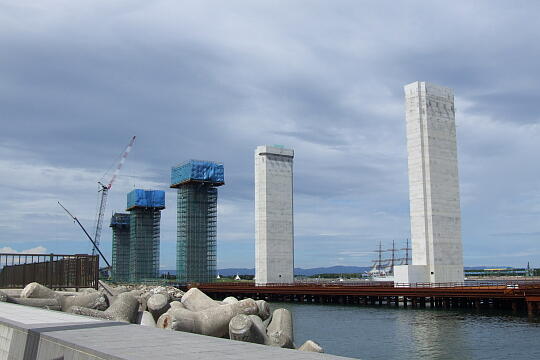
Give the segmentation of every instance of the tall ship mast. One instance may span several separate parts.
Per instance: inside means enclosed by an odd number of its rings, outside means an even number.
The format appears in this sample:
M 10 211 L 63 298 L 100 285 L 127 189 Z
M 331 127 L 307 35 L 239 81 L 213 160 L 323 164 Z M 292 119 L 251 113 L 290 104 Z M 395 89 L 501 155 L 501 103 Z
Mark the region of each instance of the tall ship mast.
M 394 266 L 399 265 L 407 265 L 411 262 L 410 253 L 411 249 L 409 246 L 409 239 L 406 239 L 406 248 L 397 249 L 394 240 L 392 242 L 392 247 L 388 249 L 383 249 L 381 240 L 379 243 L 378 248 L 374 251 L 377 255 L 376 259 L 371 261 L 373 264 L 371 268 L 367 273 L 368 277 L 372 280 L 379 281 L 393 281 Z M 399 256 L 400 251 L 405 251 L 404 257 Z M 389 253 L 389 257 L 384 259 L 383 253 Z
M 409 265 L 412 261 L 411 255 L 410 251 L 412 251 L 412 249 L 409 245 L 409 240 L 407 237 L 406 242 L 406 246 L 405 248 L 401 248 L 400 250 L 405 251 L 405 255 L 401 260 L 400 266 L 401 265 Z
M 387 251 L 382 249 L 382 243 L 383 242 L 379 241 L 378 249 L 373 251 L 378 254 L 378 258 L 376 260 L 372 260 L 373 265 L 372 266 L 372 267 L 368 272 L 369 275 L 380 275 L 385 274 L 386 262 L 388 261 L 385 259 L 383 259 L 382 254 Z
M 386 251 L 391 253 L 391 256 L 387 263 L 385 270 L 386 274 L 392 274 L 393 276 L 393 270 L 397 260 L 399 260 L 396 256 L 397 249 L 395 247 L 395 242 L 393 239 L 392 243 L 392 247 L 391 249 L 387 249 Z

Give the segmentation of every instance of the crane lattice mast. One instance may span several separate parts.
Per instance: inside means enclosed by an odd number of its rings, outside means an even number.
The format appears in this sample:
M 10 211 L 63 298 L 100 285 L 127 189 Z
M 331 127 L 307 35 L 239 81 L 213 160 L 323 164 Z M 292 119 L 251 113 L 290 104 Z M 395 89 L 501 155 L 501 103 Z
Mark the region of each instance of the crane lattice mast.
M 123 152 L 109 183 L 106 185 L 100 182 L 97 183 L 101 186 L 100 193 L 101 191 L 101 197 L 95 232 L 94 239 L 95 246 L 93 246 L 92 253 L 94 255 L 96 250 L 96 246 L 99 246 L 100 242 L 100 238 L 102 229 L 103 220 L 107 202 L 108 193 L 117 177 L 119 172 L 123 165 L 132 147 L 135 140 L 136 136 L 133 136 L 126 148 Z

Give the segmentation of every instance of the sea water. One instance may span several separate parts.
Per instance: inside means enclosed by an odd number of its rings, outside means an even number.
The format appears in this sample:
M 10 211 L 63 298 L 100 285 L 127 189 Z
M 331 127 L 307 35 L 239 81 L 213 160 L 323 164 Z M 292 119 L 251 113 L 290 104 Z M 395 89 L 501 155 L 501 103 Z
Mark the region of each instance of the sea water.
M 516 315 L 509 312 L 482 311 L 473 310 L 415 309 L 409 308 L 325 305 L 285 303 L 270 303 L 273 309 L 281 307 L 291 310 L 294 320 L 295 345 L 299 346 L 306 340 L 311 339 L 321 344 L 326 353 L 368 360 L 414 359 L 540 359 L 540 318 L 529 318 L 525 315 Z

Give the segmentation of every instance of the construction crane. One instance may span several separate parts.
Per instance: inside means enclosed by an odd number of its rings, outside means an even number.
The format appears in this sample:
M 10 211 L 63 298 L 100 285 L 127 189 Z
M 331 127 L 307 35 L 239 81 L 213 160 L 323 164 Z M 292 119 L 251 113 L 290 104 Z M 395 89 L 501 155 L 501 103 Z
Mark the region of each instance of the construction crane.
M 80 222 L 76 216 L 72 215 L 58 200 L 58 204 L 80 227 L 84 232 L 88 238 L 92 243 L 99 254 L 105 262 L 107 264 L 108 268 L 112 268 L 110 264 L 102 253 L 97 246 L 95 242 L 90 236 L 84 227 Z
M 95 255 L 95 252 L 100 243 L 100 239 L 102 228 L 103 220 L 107 202 L 108 193 L 117 177 L 119 172 L 123 165 L 134 143 L 136 136 L 133 136 L 129 143 L 122 154 L 114 172 L 108 184 L 104 185 L 103 183 L 98 181 L 100 187 L 101 196 L 99 210 L 97 218 L 93 244 L 92 255 Z

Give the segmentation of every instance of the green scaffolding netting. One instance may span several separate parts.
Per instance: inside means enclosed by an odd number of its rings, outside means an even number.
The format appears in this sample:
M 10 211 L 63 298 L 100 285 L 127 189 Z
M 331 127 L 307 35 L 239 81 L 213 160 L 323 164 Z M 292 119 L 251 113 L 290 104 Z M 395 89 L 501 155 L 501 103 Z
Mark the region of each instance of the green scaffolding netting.
M 194 183 L 182 185 L 178 188 L 177 207 L 177 281 L 182 282 L 211 282 L 215 280 L 216 276 L 217 197 L 217 188 L 208 184 Z

